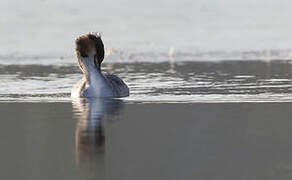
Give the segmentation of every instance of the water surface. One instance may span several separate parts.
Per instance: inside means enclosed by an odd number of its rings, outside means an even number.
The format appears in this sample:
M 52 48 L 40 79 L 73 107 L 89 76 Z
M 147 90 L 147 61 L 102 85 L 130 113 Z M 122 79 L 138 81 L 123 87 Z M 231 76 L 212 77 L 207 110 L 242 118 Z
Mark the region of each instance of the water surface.
M 108 72 L 117 74 L 130 86 L 131 96 L 123 99 L 128 102 L 291 102 L 292 82 L 292 66 L 291 61 L 229 61 L 215 62 L 211 61 L 205 62 L 173 62 L 175 61 L 156 63 L 110 63 L 104 64 L 103 69 Z M 0 64 L 0 75 L 2 80 L 0 82 L 0 101 L 24 101 L 37 102 L 41 101 L 50 102 L 71 102 L 70 93 L 72 86 L 83 76 L 76 65 L 69 64 L 45 65 L 28 64 L 20 65 L 13 64 L 9 65 Z
M 292 163 L 290 156 L 292 148 L 291 140 L 292 66 L 291 62 L 286 60 L 270 61 L 224 61 L 178 62 L 174 61 L 155 63 L 104 63 L 103 70 L 117 74 L 129 85 L 131 93 L 129 97 L 111 100 L 103 99 L 70 99 L 71 88 L 82 76 L 77 66 L 69 62 L 52 64 L 44 60 L 45 64 L 0 64 L 0 104 L 1 124 L 0 128 L 1 146 L 1 178 L 6 179 L 136 179 L 225 179 L 291 179 Z
M 139 104 L 120 101 L 82 101 L 50 103 L 0 103 L 1 123 L 0 129 L 1 145 L 0 154 L 2 160 L 0 164 L 2 179 L 109 179 L 160 179 L 164 180 L 173 179 L 210 179 L 214 180 L 239 179 L 263 180 L 276 179 L 290 179 L 292 175 L 291 142 L 291 117 L 292 103 L 286 103 L 203 103 L 181 103 L 175 104 L 155 103 Z

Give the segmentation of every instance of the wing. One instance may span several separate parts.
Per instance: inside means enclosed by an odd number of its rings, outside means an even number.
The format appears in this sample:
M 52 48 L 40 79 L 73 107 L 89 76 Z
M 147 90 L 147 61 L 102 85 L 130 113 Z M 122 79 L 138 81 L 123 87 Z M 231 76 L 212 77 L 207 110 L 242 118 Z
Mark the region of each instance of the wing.
M 107 73 L 107 74 L 104 75 L 107 80 L 109 83 L 113 91 L 115 96 L 118 97 L 124 97 L 129 96 L 129 90 L 128 86 L 124 83 L 124 81 L 117 76 L 116 75 Z
M 71 97 L 75 98 L 80 97 L 84 96 L 83 95 L 84 89 L 85 89 L 86 81 L 85 77 L 84 77 L 76 83 L 72 89 L 71 93 Z

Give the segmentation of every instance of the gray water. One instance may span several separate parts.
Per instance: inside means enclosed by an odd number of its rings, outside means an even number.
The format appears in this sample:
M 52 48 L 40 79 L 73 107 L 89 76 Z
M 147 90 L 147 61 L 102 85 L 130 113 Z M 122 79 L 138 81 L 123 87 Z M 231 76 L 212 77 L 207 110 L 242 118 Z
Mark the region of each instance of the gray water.
M 112 63 L 104 64 L 103 70 L 109 72 L 119 75 L 129 86 L 131 95 L 122 99 L 126 102 L 165 102 L 172 103 L 184 102 L 209 103 L 220 102 L 224 103 L 229 102 L 292 102 L 292 64 L 288 61 L 225 61 L 223 62 L 184 62 L 176 63 L 172 62 L 156 63 Z M 78 80 L 82 78 L 82 74 L 76 65 L 0 65 L 0 101 L 5 102 L 71 102 L 70 93 L 72 87 Z
M 76 65 L 0 65 L 0 71 L 0 110 L 1 118 L 0 133 L 1 179 L 127 179 L 209 179 L 213 180 L 240 179 L 291 179 L 292 163 L 290 156 L 292 150 L 291 137 L 292 65 L 289 61 L 225 61 L 221 62 L 139 63 L 105 63 L 103 69 L 119 75 L 129 86 L 131 93 L 129 97 L 118 99 L 70 99 L 70 91 L 72 87 L 82 75 Z
M 291 154 L 292 147 L 291 140 L 291 113 L 292 103 L 286 103 L 218 103 L 211 103 L 205 104 L 199 103 L 181 103 L 177 104 L 153 103 L 144 104 L 126 103 L 122 101 L 76 101 L 72 103 L 0 103 L 1 123 L 0 129 L 1 145 L 0 153 L 1 161 L 0 166 L 2 179 L 95 179 L 161 179 L 165 180 L 172 179 L 209 179 L 213 180 L 242 179 L 259 180 L 290 179 L 292 163 Z

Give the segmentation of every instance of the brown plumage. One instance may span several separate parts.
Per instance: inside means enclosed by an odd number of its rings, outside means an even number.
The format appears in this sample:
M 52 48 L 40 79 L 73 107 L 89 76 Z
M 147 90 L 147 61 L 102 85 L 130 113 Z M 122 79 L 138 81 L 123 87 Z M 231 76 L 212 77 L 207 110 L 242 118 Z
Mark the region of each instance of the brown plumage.
M 101 36 L 97 33 L 89 33 L 89 34 L 81 36 L 82 37 L 77 38 L 75 42 L 76 46 L 76 52 L 77 56 L 88 57 L 89 57 L 91 51 L 93 50 L 95 51 L 95 55 L 94 60 L 97 67 L 98 64 L 99 68 L 104 58 L 104 54 L 105 54 L 104 50 L 104 46 L 102 40 L 101 41 Z
M 129 96 L 129 89 L 122 79 L 115 75 L 111 74 L 103 74 L 101 71 L 101 64 L 104 58 L 105 51 L 104 50 L 104 46 L 99 33 L 91 33 L 78 37 L 75 42 L 76 46 L 76 53 L 78 64 L 84 75 L 82 79 L 75 85 L 71 93 L 72 97 L 124 97 Z

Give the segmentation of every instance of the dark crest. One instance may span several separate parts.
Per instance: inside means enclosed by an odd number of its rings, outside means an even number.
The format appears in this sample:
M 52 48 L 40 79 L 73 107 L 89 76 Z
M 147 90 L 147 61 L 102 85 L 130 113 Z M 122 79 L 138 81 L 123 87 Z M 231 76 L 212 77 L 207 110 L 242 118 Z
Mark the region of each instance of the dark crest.
M 89 34 L 78 37 L 75 42 L 76 44 L 76 48 L 77 56 L 86 57 L 88 57 L 93 47 L 95 49 L 96 53 L 94 57 L 95 64 L 100 66 L 104 58 L 104 54 L 105 54 L 104 50 L 104 46 L 99 33 L 89 33 Z

